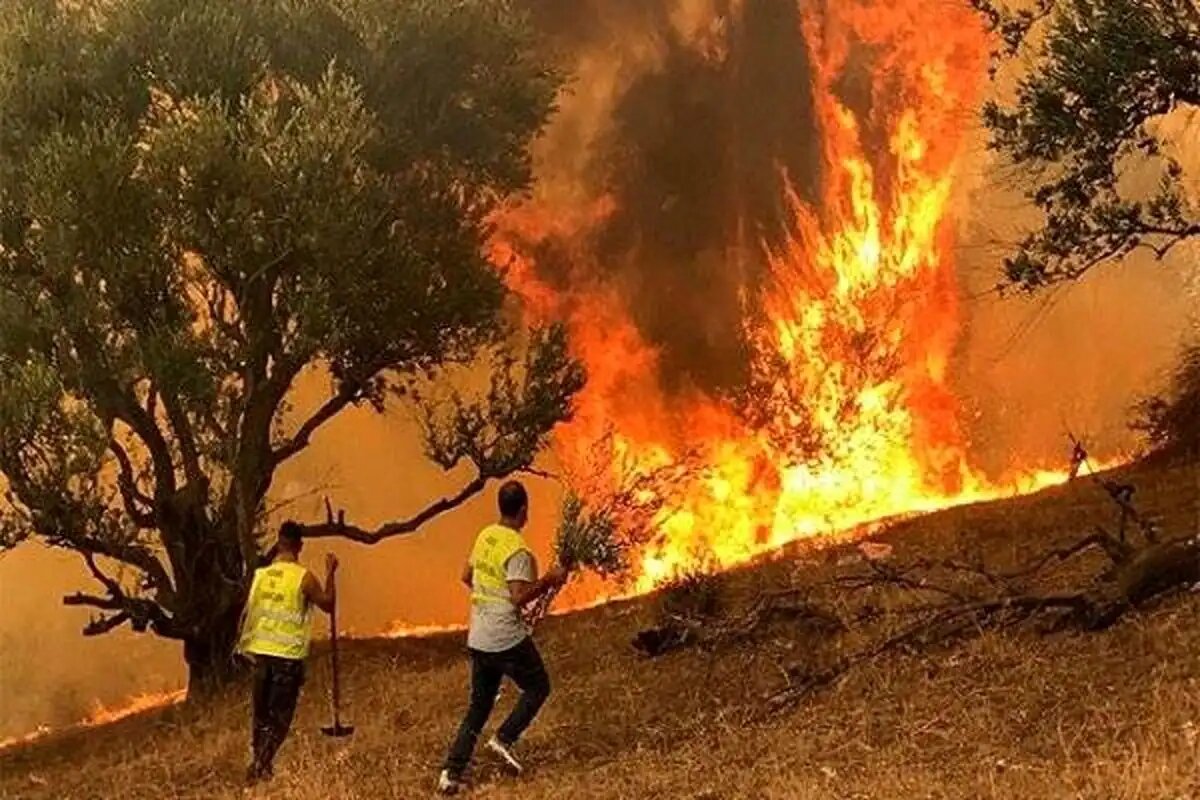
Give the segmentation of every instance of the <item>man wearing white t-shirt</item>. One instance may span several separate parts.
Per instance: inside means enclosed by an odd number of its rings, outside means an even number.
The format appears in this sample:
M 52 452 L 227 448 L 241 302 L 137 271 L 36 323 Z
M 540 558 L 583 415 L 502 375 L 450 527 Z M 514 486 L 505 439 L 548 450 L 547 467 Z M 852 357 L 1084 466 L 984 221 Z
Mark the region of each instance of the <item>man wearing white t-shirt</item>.
M 538 580 L 536 563 L 521 534 L 528 517 L 528 497 L 524 486 L 512 480 L 501 487 L 498 500 L 500 520 L 479 533 L 462 579 L 472 592 L 472 607 L 468 637 L 471 666 L 471 702 L 439 776 L 438 790 L 445 795 L 459 792 L 478 738 L 492 710 L 504 676 L 514 681 L 522 692 L 516 706 L 486 746 L 513 772 L 520 774 L 521 766 L 512 748 L 531 723 L 550 693 L 549 677 L 521 612 L 550 590 L 565 583 L 566 572 L 558 565 Z

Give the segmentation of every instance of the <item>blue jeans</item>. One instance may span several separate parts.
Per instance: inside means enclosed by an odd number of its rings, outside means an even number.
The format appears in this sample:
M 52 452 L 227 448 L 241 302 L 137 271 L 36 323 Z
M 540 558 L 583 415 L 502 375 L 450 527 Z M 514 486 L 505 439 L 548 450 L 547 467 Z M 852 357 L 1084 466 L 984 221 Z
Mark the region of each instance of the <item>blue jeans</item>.
M 461 777 L 469 765 L 477 740 L 493 709 L 503 678 L 509 677 L 522 692 L 514 709 L 496 733 L 496 738 L 505 745 L 513 745 L 530 725 L 550 694 L 550 682 L 541 657 L 531 638 L 527 638 L 511 649 L 497 653 L 469 650 L 471 665 L 471 686 L 469 706 L 446 760 L 445 769 L 454 777 Z

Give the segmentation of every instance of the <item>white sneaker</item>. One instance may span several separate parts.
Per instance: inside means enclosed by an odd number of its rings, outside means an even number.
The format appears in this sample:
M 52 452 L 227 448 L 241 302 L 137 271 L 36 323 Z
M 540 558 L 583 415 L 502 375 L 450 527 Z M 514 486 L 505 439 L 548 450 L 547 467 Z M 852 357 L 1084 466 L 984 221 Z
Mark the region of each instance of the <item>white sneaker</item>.
M 513 753 L 510 747 L 505 745 L 496 738 L 492 736 L 487 743 L 487 748 L 501 759 L 509 770 L 515 775 L 520 775 L 523 770 L 523 766 Z
M 446 795 L 457 795 L 463 788 L 463 783 L 459 780 L 450 776 L 449 770 L 443 770 L 440 774 L 437 785 L 437 790 L 439 794 Z

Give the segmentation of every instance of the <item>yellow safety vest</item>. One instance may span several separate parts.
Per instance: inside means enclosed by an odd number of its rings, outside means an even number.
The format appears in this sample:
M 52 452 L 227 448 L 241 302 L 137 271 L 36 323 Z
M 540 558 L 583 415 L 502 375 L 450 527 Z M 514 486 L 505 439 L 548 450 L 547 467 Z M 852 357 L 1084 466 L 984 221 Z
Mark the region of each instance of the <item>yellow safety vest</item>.
M 503 525 L 493 524 L 482 530 L 476 539 L 470 558 L 472 570 L 472 603 L 498 603 L 511 604 L 506 568 L 507 561 L 516 553 L 527 548 L 520 533 Z
M 307 658 L 311 637 L 311 622 L 310 607 L 301 587 L 308 570 L 298 563 L 279 562 L 256 570 L 247 603 L 247 616 L 239 649 L 245 653 L 299 660 Z

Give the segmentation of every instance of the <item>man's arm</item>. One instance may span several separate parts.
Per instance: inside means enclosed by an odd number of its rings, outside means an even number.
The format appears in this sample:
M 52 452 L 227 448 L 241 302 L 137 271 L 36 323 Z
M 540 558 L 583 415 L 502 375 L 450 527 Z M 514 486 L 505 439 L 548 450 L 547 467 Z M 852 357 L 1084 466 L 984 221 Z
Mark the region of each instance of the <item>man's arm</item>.
M 509 580 L 508 585 L 512 602 L 518 609 L 522 609 L 547 593 L 565 583 L 567 575 L 566 571 L 559 565 L 556 565 L 543 576 L 532 581 L 514 580 Z
M 323 586 L 310 571 L 303 578 L 302 589 L 308 601 L 327 613 L 331 613 L 336 602 L 336 587 L 335 576 L 338 565 L 336 557 L 330 553 L 326 557 L 326 578 Z

